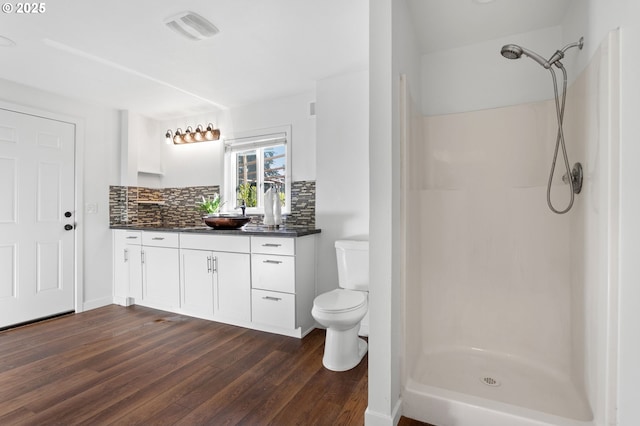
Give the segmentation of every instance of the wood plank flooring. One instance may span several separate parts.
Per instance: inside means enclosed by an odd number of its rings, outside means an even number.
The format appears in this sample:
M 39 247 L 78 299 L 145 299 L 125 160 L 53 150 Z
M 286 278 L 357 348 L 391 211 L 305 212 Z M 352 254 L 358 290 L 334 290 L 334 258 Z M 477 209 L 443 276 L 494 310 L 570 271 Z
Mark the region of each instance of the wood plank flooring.
M 95 310 L 6 331 L 0 333 L 0 424 L 34 425 L 51 424 L 122 424 L 187 425 L 202 424 L 287 425 L 291 424 L 362 425 L 367 404 L 367 359 L 349 372 L 335 373 L 321 367 L 325 331 L 315 330 L 302 340 L 270 334 L 135 306 L 126 308 L 113 305 Z
M 303 339 L 290 338 L 193 318 L 137 306 L 111 306 L 0 332 L 0 425 L 266 425 L 363 425 L 367 399 L 367 356 L 357 368 L 337 374 L 322 367 L 322 360 L 325 334 L 324 330 L 315 330 Z M 411 426 L 424 424 L 402 417 L 400 425 Z

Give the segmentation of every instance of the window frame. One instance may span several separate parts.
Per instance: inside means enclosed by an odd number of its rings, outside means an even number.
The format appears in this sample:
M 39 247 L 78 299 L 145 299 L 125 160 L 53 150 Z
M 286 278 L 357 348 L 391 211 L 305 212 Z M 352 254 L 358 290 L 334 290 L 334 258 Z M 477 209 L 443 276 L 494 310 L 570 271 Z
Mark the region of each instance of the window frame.
M 257 185 L 257 207 L 246 207 L 246 214 L 264 214 L 263 198 L 264 192 L 264 148 L 283 145 L 285 154 L 285 172 L 284 176 L 285 182 L 285 205 L 282 210 L 282 214 L 291 214 L 291 165 L 292 161 L 291 148 L 292 143 L 291 132 L 291 125 L 235 133 L 229 137 L 225 137 L 223 141 L 224 149 L 224 182 L 223 201 L 226 201 L 222 211 L 229 212 L 235 211 L 238 205 L 236 189 L 238 185 L 236 164 L 238 153 L 255 150 L 257 163 L 256 168 L 258 180 Z

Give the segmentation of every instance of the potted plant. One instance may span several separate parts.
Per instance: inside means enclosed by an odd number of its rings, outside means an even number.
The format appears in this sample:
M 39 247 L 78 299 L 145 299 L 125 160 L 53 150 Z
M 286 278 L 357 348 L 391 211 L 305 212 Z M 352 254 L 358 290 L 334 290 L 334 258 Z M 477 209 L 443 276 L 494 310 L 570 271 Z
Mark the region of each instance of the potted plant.
M 206 197 L 202 196 L 202 201 L 196 204 L 198 210 L 206 215 L 211 215 L 220 213 L 220 209 L 224 204 L 219 196 L 216 192 L 212 197 L 204 198 Z

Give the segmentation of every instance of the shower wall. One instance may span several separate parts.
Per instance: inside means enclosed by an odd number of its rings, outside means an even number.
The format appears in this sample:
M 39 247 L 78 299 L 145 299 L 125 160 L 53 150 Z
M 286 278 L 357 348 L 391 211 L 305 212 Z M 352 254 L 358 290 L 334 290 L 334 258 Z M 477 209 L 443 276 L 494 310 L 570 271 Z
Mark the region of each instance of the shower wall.
M 611 32 L 601 43 L 588 65 L 570 89 L 566 107 L 573 112 L 566 116 L 566 135 L 574 161 L 581 161 L 586 171 L 584 188 L 579 196 L 580 202 L 572 212 L 570 236 L 570 256 L 572 347 L 572 381 L 585 390 L 593 408 L 595 424 L 613 424 L 615 417 L 617 338 L 618 249 L 619 133 L 619 30 Z
M 549 162 L 553 152 L 556 129 L 554 104 L 548 101 L 508 107 L 424 118 L 424 173 L 421 188 L 423 259 L 422 263 L 424 328 L 423 341 L 425 351 L 437 351 L 462 346 L 518 356 L 560 371 L 568 371 L 570 364 L 570 307 L 571 293 L 569 263 L 570 227 L 569 216 L 558 216 L 548 210 L 545 199 Z
M 554 215 L 546 205 L 546 185 L 556 137 L 556 111 L 552 100 L 466 112 L 420 117 L 421 129 L 411 126 L 406 142 L 405 194 L 407 198 L 405 247 L 408 270 L 405 281 L 406 380 L 420 355 L 455 348 L 471 348 L 521 358 L 542 368 L 568 376 L 589 399 L 597 425 L 614 418 L 615 384 L 615 347 L 617 280 L 616 258 L 618 171 L 618 32 L 613 32 L 603 41 L 586 68 L 570 87 L 565 114 L 565 133 L 570 163 L 581 161 L 585 172 L 584 186 L 569 214 Z M 568 204 L 569 192 L 560 179 L 564 166 L 559 156 L 552 200 L 559 209 Z

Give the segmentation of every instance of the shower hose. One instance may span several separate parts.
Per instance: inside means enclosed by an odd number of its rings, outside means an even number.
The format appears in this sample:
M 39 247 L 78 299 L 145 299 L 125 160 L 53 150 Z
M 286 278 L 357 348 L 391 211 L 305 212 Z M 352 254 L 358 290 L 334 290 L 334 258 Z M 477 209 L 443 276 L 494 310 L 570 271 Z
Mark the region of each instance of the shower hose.
M 547 204 L 551 211 L 558 214 L 562 214 L 566 213 L 572 208 L 574 201 L 573 175 L 568 158 L 563 131 L 563 124 L 567 85 L 567 73 L 564 67 L 560 61 L 556 61 L 555 65 L 562 70 L 563 76 L 563 83 L 562 100 L 560 101 L 558 92 L 556 72 L 549 66 L 549 70 L 552 76 L 555 98 L 555 102 L 558 127 L 555 148 L 547 186 Z M 570 200 L 568 206 L 561 210 L 555 208 L 551 200 L 551 189 L 558 153 L 561 146 L 565 166 L 569 183 Z

